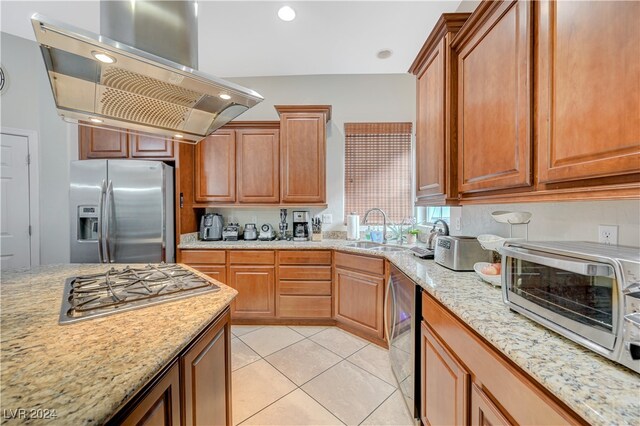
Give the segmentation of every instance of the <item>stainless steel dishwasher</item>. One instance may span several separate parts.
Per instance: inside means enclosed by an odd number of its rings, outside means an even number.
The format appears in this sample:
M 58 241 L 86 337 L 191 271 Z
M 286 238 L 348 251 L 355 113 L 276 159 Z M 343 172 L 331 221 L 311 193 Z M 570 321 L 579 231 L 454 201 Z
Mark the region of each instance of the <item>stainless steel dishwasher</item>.
M 384 315 L 386 332 L 389 339 L 389 355 L 392 370 L 401 391 L 410 414 L 417 424 L 419 417 L 419 380 L 415 380 L 419 373 L 419 356 L 416 360 L 416 350 L 418 339 L 416 332 L 416 327 L 420 322 L 419 317 L 421 300 L 419 287 L 395 266 L 391 265 L 391 272 L 387 284 L 385 300 L 386 305 Z

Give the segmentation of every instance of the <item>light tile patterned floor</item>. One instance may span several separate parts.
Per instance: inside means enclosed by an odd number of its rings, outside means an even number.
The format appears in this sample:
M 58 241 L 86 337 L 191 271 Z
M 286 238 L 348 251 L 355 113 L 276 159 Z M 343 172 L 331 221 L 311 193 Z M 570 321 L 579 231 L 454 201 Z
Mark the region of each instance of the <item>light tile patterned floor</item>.
M 386 350 L 334 327 L 296 326 L 232 326 L 232 355 L 233 425 L 387 425 L 408 426 L 413 424 L 410 418 L 390 368 Z

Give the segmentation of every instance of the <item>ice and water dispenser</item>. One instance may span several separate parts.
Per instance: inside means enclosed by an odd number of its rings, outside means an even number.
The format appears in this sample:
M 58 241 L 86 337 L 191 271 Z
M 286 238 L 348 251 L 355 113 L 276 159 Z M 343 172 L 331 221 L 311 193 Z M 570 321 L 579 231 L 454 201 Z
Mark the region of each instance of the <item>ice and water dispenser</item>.
M 78 206 L 78 241 L 98 241 L 98 228 L 99 224 L 98 217 L 98 210 L 97 206 Z

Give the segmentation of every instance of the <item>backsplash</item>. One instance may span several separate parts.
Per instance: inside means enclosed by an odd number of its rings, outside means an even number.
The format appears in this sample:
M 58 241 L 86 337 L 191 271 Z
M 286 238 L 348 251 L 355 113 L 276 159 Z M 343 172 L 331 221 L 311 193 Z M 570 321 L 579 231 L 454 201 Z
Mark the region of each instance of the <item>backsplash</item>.
M 640 247 L 640 200 L 626 200 L 624 201 L 595 201 L 573 202 L 500 204 L 494 205 L 471 205 L 451 209 L 451 234 L 461 236 L 476 236 L 482 234 L 494 234 L 505 237 L 509 237 L 509 225 L 495 222 L 491 216 L 492 211 L 527 211 L 533 213 L 528 228 L 529 240 L 565 240 L 598 241 L 598 225 L 618 225 L 618 244 L 636 247 Z M 456 230 L 455 223 L 461 213 L 461 230 Z M 519 226 L 513 230 L 521 233 L 523 227 Z

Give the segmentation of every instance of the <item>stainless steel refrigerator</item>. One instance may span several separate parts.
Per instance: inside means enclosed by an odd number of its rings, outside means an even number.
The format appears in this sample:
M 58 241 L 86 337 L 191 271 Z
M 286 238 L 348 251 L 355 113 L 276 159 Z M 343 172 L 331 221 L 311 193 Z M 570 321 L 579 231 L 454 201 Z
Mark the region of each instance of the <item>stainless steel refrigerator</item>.
M 71 162 L 70 179 L 71 263 L 131 263 L 164 262 L 171 263 L 175 261 L 174 233 L 174 209 L 173 168 L 161 162 L 136 160 L 81 160 Z

